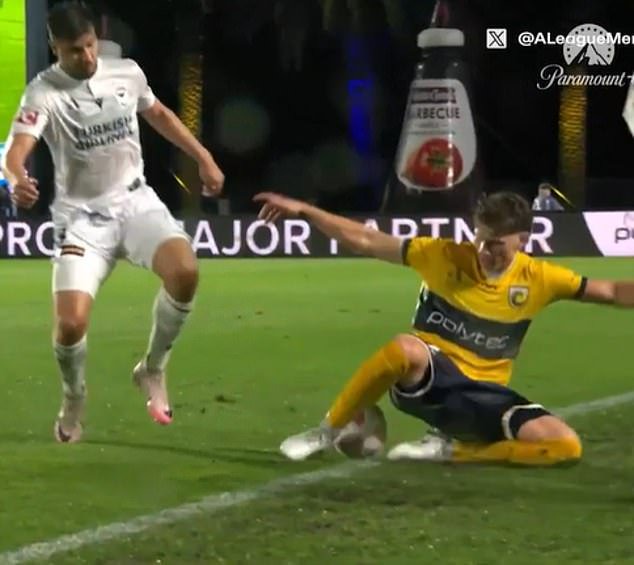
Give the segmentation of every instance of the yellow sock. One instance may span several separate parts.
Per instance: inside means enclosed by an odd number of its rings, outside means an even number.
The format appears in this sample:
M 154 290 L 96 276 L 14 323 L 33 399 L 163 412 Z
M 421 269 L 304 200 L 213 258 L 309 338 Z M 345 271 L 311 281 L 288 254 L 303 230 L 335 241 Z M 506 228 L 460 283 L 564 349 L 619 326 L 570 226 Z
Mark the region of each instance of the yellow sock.
M 385 393 L 392 386 L 409 370 L 409 362 L 400 345 L 392 341 L 379 350 L 359 367 L 335 401 L 326 415 L 326 420 L 332 427 L 339 428 L 343 427 L 353 419 L 364 408 L 375 404 Z
M 536 442 L 531 442 L 516 440 L 508 440 L 486 445 L 455 442 L 452 447 L 452 461 L 457 462 L 504 462 L 525 465 L 543 466 L 575 461 L 581 458 L 582 448 L 580 441 L 574 437 L 566 437 L 555 440 L 547 440 Z

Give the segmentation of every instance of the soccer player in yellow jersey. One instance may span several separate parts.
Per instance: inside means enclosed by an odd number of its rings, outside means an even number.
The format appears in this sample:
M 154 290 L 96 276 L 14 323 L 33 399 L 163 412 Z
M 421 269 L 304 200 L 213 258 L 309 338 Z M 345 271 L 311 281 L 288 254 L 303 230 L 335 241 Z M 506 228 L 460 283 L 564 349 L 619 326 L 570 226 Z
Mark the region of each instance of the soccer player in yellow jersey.
M 457 244 L 453 240 L 419 237 L 405 241 L 304 203 L 273 193 L 261 193 L 254 199 L 264 204 L 259 216 L 271 222 L 281 216 L 303 216 L 328 237 L 334 238 L 354 252 L 415 268 L 424 281 L 411 332 L 398 335 L 362 363 L 333 403 L 320 427 L 287 438 L 280 447 L 284 455 L 298 461 L 331 447 L 338 434 L 361 410 L 374 404 L 387 392 L 396 408 L 424 421 L 441 433 L 429 434 L 421 441 L 402 443 L 387 453 L 390 459 L 467 462 L 506 462 L 528 465 L 548 465 L 579 460 L 583 449 L 578 436 L 567 423 L 508 387 L 513 363 L 533 317 L 546 306 L 558 300 L 567 299 L 634 307 L 634 283 L 587 279 L 567 268 L 531 257 L 522 252 L 531 232 L 532 216 L 529 203 L 515 193 L 499 192 L 482 199 L 474 212 L 475 242 Z

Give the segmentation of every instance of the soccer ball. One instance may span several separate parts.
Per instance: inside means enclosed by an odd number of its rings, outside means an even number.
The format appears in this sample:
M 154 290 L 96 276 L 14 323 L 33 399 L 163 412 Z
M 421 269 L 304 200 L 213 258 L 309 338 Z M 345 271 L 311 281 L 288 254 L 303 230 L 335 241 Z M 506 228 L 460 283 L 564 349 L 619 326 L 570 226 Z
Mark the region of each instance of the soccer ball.
M 365 409 L 351 422 L 345 426 L 334 441 L 334 446 L 336 450 L 350 458 L 364 458 L 373 457 L 379 455 L 383 452 L 387 435 L 387 423 L 384 415 L 381 409 L 376 405 Z

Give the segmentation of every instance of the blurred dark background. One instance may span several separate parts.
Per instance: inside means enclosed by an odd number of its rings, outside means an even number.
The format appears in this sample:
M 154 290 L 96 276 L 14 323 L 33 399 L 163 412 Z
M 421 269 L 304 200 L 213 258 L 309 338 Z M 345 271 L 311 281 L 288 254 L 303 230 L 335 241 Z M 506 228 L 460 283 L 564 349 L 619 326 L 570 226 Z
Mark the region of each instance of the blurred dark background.
M 104 35 L 123 45 L 124 55 L 134 57 L 143 67 L 156 94 L 179 113 L 213 153 L 227 175 L 225 207 L 236 213 L 252 212 L 251 196 L 261 189 L 273 189 L 308 199 L 339 212 L 378 211 L 398 143 L 409 85 L 420 52 L 416 44 L 417 33 L 429 26 L 437 4 L 431 0 L 154 0 L 150 3 L 125 0 L 105 0 L 92 3 L 105 23 Z M 558 86 L 541 92 L 536 87 L 538 73 L 545 64 L 564 64 L 561 46 L 519 47 L 514 38 L 524 30 L 567 34 L 576 25 L 592 21 L 612 32 L 633 33 L 634 5 L 631 1 L 540 1 L 513 4 L 502 0 L 447 0 L 436 13 L 437 23 L 464 30 L 466 41 L 464 52 L 472 77 L 471 103 L 474 111 L 485 190 L 513 189 L 532 199 L 540 181 L 549 180 L 571 199 L 577 209 L 613 209 L 634 207 L 634 141 L 621 115 L 628 87 L 591 87 L 566 92 Z M 214 214 L 219 205 L 199 197 L 194 168 L 154 133 L 143 129 L 148 180 L 172 208 L 179 213 L 200 207 Z M 592 72 L 634 72 L 634 47 L 617 45 L 613 64 Z M 505 50 L 487 50 L 484 40 L 488 27 L 509 28 L 509 47 Z M 572 110 L 577 129 L 567 141 L 563 125 Z

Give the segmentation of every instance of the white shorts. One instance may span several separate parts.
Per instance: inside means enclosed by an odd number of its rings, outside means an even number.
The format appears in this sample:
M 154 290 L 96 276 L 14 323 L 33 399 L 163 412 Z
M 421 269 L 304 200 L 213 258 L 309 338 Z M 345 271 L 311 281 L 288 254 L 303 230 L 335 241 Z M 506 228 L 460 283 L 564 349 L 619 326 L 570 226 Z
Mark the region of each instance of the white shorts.
M 53 214 L 55 229 L 55 248 L 52 284 L 52 292 L 67 291 L 83 291 L 95 297 L 100 287 L 112 271 L 118 259 L 123 258 L 140 267 L 150 269 L 155 252 L 162 242 L 175 238 L 191 240 L 150 186 L 143 186 L 130 193 L 124 204 L 117 209 L 101 213 L 87 209 L 77 209 L 69 214 Z

